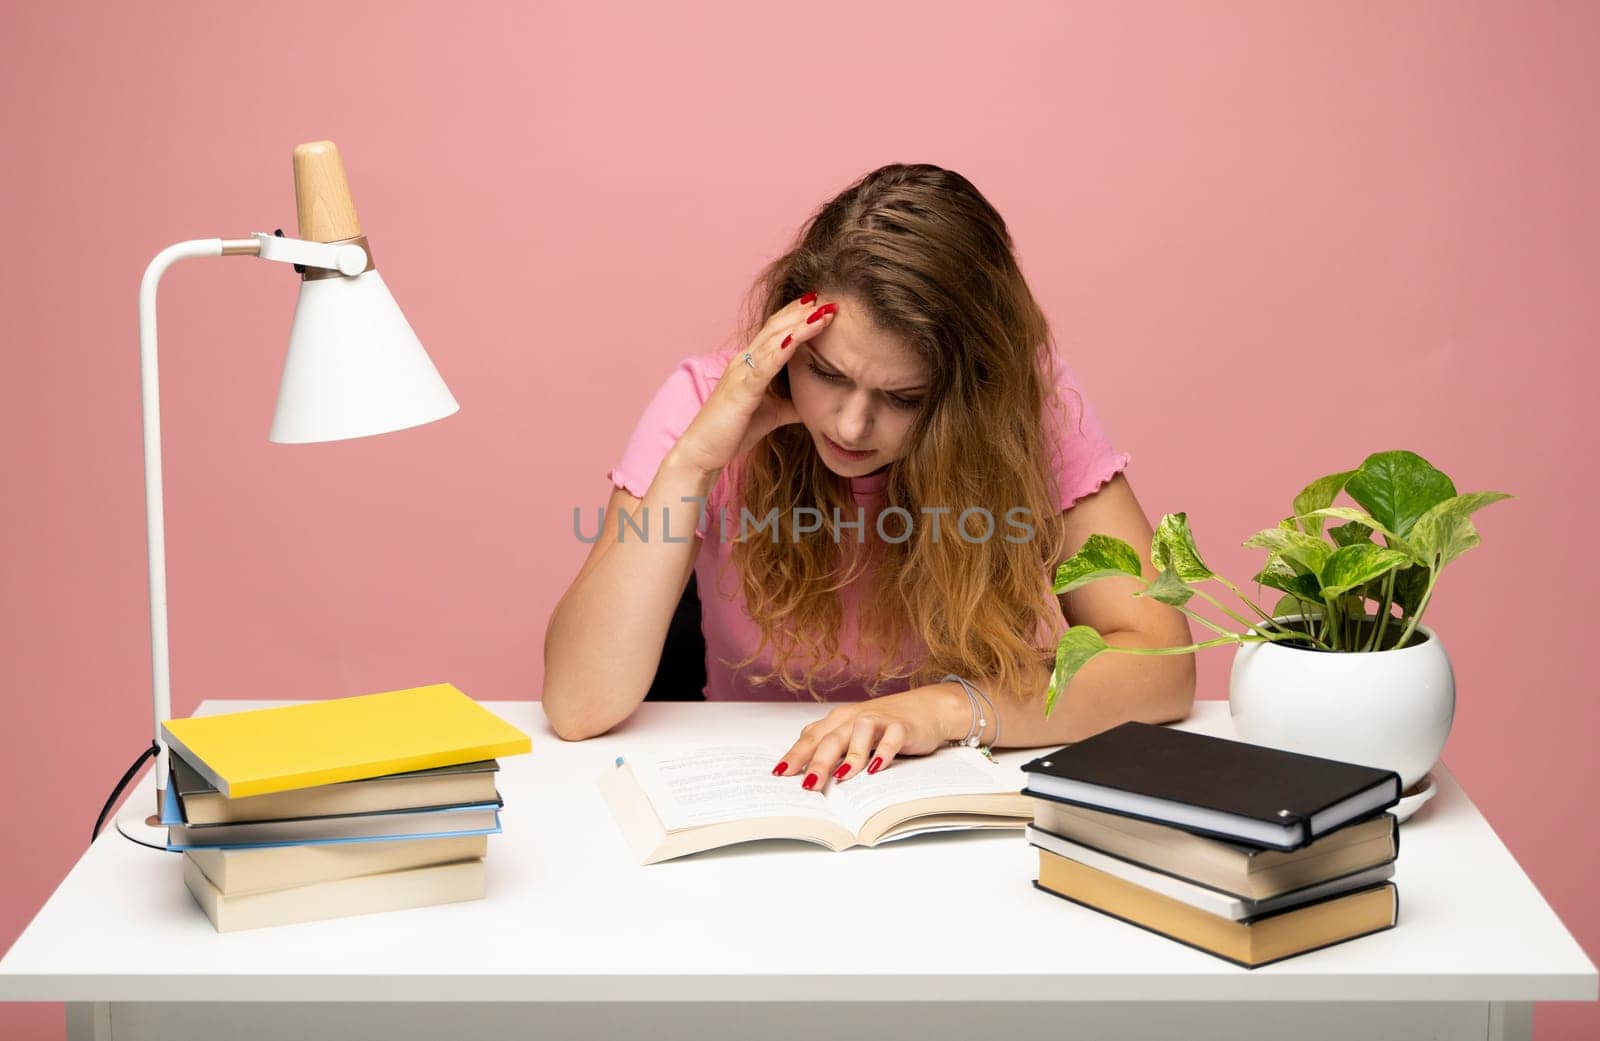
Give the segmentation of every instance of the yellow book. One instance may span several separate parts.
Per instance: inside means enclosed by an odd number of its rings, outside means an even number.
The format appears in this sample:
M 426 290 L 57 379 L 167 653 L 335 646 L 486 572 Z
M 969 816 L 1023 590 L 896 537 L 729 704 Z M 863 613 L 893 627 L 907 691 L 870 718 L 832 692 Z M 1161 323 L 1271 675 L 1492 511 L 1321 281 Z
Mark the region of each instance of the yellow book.
M 531 738 L 474 701 L 450 683 L 219 715 L 170 720 L 162 724 L 163 739 L 227 798 L 239 798 L 525 753 L 531 751 Z

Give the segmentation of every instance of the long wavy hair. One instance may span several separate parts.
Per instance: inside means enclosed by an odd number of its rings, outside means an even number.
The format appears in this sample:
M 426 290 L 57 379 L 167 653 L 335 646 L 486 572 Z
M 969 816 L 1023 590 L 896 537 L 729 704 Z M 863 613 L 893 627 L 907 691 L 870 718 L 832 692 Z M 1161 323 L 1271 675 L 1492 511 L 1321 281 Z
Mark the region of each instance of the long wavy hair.
M 758 519 L 777 509 L 778 531 L 760 530 L 732 541 L 730 559 L 763 642 L 749 657 L 727 665 L 747 670 L 771 644 L 772 668 L 751 670 L 750 680 L 809 692 L 813 698 L 855 679 L 873 695 L 903 679 L 912 687 L 952 673 L 987 682 L 991 696 L 1016 695 L 1037 679 L 1027 673 L 1050 659 L 1063 619 L 1051 585 L 1064 543 L 1053 464 L 1046 451 L 1043 411 L 1053 392 L 1050 330 L 1020 271 L 1008 229 L 996 209 L 962 175 L 930 164 L 891 164 L 872 171 L 820 207 L 802 227 L 792 248 L 765 268 L 750 291 L 738 343 L 750 343 L 770 316 L 806 291 L 848 296 L 877 330 L 897 338 L 925 362 L 930 382 L 900 458 L 889 465 L 883 508 L 901 507 L 916 520 L 905 542 L 868 540 L 858 549 L 856 531 L 836 529 L 834 520 L 858 517 L 848 480 L 828 470 L 803 425 L 779 426 L 724 472 L 732 514 L 746 508 Z M 867 574 L 857 642 L 878 648 L 879 660 L 870 669 L 840 656 L 841 588 Z M 996 520 L 991 538 L 969 524 L 970 542 L 952 529 L 968 507 L 985 507 Z M 821 530 L 797 533 L 794 510 L 811 505 L 825 518 Z M 1024 541 L 1002 518 L 1020 506 L 1034 535 Z M 926 648 L 907 661 L 901 643 L 914 633 Z M 945 507 L 937 540 L 923 508 Z M 768 392 L 788 397 L 787 373 L 781 373 Z M 903 520 L 883 524 L 893 538 L 904 530 Z

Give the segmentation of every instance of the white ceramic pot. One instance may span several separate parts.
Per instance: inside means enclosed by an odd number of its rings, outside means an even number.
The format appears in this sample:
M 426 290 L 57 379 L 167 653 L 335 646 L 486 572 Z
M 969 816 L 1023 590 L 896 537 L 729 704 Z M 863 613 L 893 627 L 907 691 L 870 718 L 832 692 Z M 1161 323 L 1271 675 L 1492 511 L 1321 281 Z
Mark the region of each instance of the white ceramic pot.
M 1364 653 L 1315 651 L 1266 642 L 1244 644 L 1237 649 L 1230 678 L 1230 710 L 1238 737 L 1246 742 L 1394 770 L 1402 777 L 1402 792 L 1421 779 L 1439 758 L 1453 721 L 1455 697 L 1452 667 L 1444 648 L 1433 630 L 1419 624 L 1416 631 L 1427 638 L 1403 648 Z M 1286 623 L 1299 620 L 1294 616 L 1278 619 Z

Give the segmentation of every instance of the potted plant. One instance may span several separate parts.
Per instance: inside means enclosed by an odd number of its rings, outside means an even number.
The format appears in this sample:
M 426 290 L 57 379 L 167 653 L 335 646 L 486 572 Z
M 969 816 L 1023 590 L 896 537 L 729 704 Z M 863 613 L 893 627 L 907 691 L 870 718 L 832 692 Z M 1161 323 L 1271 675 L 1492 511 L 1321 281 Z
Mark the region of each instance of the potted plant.
M 1202 562 L 1185 513 L 1166 514 L 1155 532 L 1149 556 L 1157 575 L 1136 592 L 1177 608 L 1219 637 L 1186 646 L 1150 649 L 1109 646 L 1092 626 L 1072 625 L 1060 638 L 1045 707 L 1046 715 L 1075 673 L 1101 652 L 1170 656 L 1226 644 L 1236 647 L 1228 698 L 1236 730 L 1244 741 L 1395 770 L 1407 791 L 1437 762 L 1454 716 L 1454 682 L 1449 660 L 1438 635 L 1420 623 L 1444 567 L 1480 541 L 1470 514 L 1509 495 L 1495 491 L 1458 494 L 1451 479 L 1414 452 L 1392 451 L 1370 455 L 1358 468 L 1318 478 L 1294 497 L 1292 514 L 1242 543 L 1268 552 L 1255 583 L 1281 594 L 1270 614 Z M 1058 595 L 1112 575 L 1145 579 L 1132 545 L 1097 533 L 1057 569 L 1054 587 Z M 1253 618 L 1240 614 L 1197 586 L 1215 580 L 1241 599 Z M 1206 601 L 1243 627 L 1236 632 L 1196 613 L 1186 605 L 1193 597 Z M 1356 506 L 1333 505 L 1342 491 Z

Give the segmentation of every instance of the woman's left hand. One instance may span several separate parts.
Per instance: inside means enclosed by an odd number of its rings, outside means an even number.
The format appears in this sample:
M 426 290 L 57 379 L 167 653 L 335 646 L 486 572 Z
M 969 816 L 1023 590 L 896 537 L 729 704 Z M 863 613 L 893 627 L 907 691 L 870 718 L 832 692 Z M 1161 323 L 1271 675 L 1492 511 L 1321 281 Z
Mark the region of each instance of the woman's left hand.
M 952 718 L 960 711 L 969 711 L 966 695 L 956 683 L 944 683 L 916 688 L 900 693 L 837 706 L 820 719 L 804 727 L 800 737 L 772 772 L 777 776 L 803 776 L 802 787 L 819 791 L 826 777 L 843 781 L 864 772 L 875 773 L 886 767 L 899 755 L 923 755 L 933 752 L 951 740 Z M 970 720 L 963 718 L 961 724 L 964 733 Z

